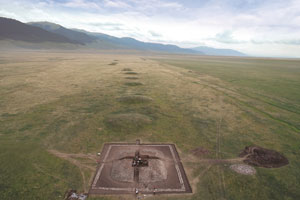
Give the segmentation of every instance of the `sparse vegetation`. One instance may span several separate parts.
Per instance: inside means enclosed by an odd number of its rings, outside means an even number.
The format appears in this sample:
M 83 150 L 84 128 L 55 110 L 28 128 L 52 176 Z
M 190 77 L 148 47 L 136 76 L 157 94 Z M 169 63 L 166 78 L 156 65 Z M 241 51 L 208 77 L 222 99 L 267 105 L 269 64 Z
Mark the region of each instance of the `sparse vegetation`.
M 0 58 L 0 192 L 2 199 L 58 199 L 70 188 L 80 191 L 89 186 L 89 177 L 93 176 L 91 170 L 79 169 L 74 163 L 74 159 L 92 168 L 97 165 L 79 157 L 72 156 L 73 162 L 51 154 L 48 150 L 56 150 L 64 155 L 77 154 L 94 155 L 101 150 L 102 145 L 107 142 L 132 142 L 139 138 L 144 142 L 162 143 L 167 142 L 175 143 L 181 155 L 182 161 L 195 194 L 188 196 L 154 196 L 157 199 L 300 199 L 300 174 L 299 169 L 300 163 L 299 106 L 300 60 L 294 60 L 202 57 L 174 56 L 148 58 L 147 62 L 134 55 L 110 55 L 65 53 L 23 53 L 1 53 Z M 228 159 L 237 158 L 241 151 L 248 145 L 256 145 L 280 152 L 290 161 L 289 165 L 280 168 L 270 169 L 255 167 L 257 173 L 251 177 L 235 173 L 227 163 L 213 164 L 201 161 L 202 157 L 194 157 L 191 152 L 197 148 L 197 153 L 205 153 L 205 159 Z M 143 83 L 143 87 L 125 87 L 124 66 L 130 66 L 141 75 L 138 79 Z M 153 99 L 147 103 L 137 103 L 136 95 Z M 107 63 L 116 59 L 120 61 L 113 67 L 108 67 Z M 116 199 L 115 197 L 107 196 L 94 199 Z M 82 172 L 86 177 L 84 182 Z

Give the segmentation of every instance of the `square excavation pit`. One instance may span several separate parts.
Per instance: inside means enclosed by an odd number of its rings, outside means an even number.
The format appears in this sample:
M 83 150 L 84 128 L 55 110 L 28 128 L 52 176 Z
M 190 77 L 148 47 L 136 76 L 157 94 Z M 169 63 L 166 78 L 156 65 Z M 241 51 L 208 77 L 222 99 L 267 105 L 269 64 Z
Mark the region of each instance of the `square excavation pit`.
M 174 144 L 140 144 L 138 140 L 137 143 L 109 143 L 104 145 L 96 172 L 89 193 L 90 196 L 94 196 L 108 194 L 134 194 L 138 193 L 147 194 L 160 194 L 183 193 L 193 193 L 189 183 L 182 164 L 179 157 L 178 153 Z

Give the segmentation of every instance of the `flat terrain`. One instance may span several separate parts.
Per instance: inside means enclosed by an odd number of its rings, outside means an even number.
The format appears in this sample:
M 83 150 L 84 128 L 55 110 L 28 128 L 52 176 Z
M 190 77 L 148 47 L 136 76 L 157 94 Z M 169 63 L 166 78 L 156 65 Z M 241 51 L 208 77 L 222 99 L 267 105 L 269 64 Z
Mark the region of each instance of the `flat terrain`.
M 62 53 L 35 52 L 0 53 L 0 192 L 2 199 L 62 199 L 66 190 L 71 188 L 86 192 L 91 184 L 97 165 L 97 152 L 101 151 L 103 144 L 110 142 L 134 142 L 138 138 L 147 143 L 175 143 L 194 193 L 190 195 L 170 195 L 154 196 L 157 199 L 300 199 L 300 60 L 294 60 L 251 58 L 208 57 L 202 56 L 112 54 L 66 52 Z M 279 168 L 265 168 L 255 167 L 256 173 L 252 175 L 239 174 L 230 168 L 231 163 L 238 163 L 242 161 L 238 156 L 245 146 L 254 145 L 278 151 L 288 158 L 289 165 Z M 132 199 L 134 196 L 106 196 L 93 199 Z

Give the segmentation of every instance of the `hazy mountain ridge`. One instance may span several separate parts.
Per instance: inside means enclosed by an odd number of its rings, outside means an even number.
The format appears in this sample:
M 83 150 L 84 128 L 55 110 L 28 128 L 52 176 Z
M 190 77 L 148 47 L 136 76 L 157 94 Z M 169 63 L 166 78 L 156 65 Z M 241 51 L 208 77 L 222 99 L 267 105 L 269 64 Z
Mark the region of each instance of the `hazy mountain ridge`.
M 96 33 L 78 29 L 69 29 L 57 24 L 49 22 L 30 22 L 26 24 L 13 19 L 3 18 L 0 17 L 0 40 L 13 40 L 31 43 L 36 43 L 51 42 L 56 43 L 57 48 L 61 48 L 60 42 L 79 46 L 76 48 L 88 48 L 105 50 L 106 49 L 112 50 L 123 49 L 143 51 L 149 51 L 171 53 L 175 53 L 208 55 L 231 56 L 246 56 L 245 54 L 231 49 L 219 49 L 202 46 L 203 47 L 189 48 L 182 48 L 175 45 L 146 42 L 139 41 L 133 38 L 127 37 L 120 38 L 101 33 Z M 34 44 L 24 45 L 23 44 L 18 47 L 25 48 L 35 48 Z M 43 45 L 35 45 L 39 48 L 43 48 Z M 52 49 L 56 45 L 49 45 Z M 44 45 L 47 49 L 46 45 Z
M 79 44 L 78 42 L 70 39 L 64 36 L 58 34 L 52 33 L 40 28 L 25 24 L 16 20 L 5 18 L 0 17 L 0 40 L 11 40 L 28 42 L 32 43 L 51 42 L 58 43 L 62 43 Z
M 220 49 L 204 46 L 198 46 L 200 47 L 191 48 L 194 50 L 202 52 L 207 55 L 224 56 L 245 56 L 247 55 L 243 53 L 235 50 L 229 49 Z
M 88 35 L 84 33 L 68 29 L 60 25 L 48 22 L 31 22 L 27 24 L 41 28 L 47 31 L 61 35 L 66 37 L 72 40 L 74 40 L 83 44 L 89 43 L 96 42 L 97 38 L 93 36 Z

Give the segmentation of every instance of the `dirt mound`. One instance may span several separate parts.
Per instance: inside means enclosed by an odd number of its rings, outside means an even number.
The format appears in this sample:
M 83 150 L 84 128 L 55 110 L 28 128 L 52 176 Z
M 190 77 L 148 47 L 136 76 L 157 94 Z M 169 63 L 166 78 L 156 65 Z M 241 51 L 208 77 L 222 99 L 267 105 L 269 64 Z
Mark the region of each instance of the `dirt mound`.
M 123 73 L 126 74 L 137 75 L 138 73 L 137 72 L 130 71 Z
M 117 62 L 113 62 L 109 64 L 107 65 L 117 65 L 119 63 Z
M 233 164 L 235 165 L 231 165 L 230 168 L 231 169 L 236 172 L 240 174 L 249 175 L 254 175 L 256 172 L 255 168 L 254 168 L 251 166 L 243 164 Z
M 133 70 L 129 68 L 125 68 L 121 71 L 131 71 Z
M 210 153 L 210 151 L 202 147 L 197 147 L 199 148 L 196 148 L 190 151 L 192 154 L 198 157 L 201 157 Z
M 138 77 L 126 77 L 126 79 L 134 80 L 139 79 Z
M 123 103 L 134 104 L 143 103 L 147 103 L 152 101 L 152 98 L 146 96 L 136 95 L 127 95 L 129 96 L 125 96 L 118 99 L 119 101 Z
M 125 85 L 130 86 L 137 86 L 144 85 L 142 83 L 138 82 L 129 82 L 125 83 Z
M 286 165 L 290 163 L 289 162 L 288 159 L 278 152 L 260 147 L 258 146 L 248 146 L 240 153 L 239 157 L 245 157 L 245 158 L 244 162 L 250 165 L 268 168 L 278 168 Z
M 141 128 L 149 124 L 151 124 L 152 120 L 148 116 L 136 113 L 126 113 L 124 114 L 117 114 L 109 116 L 106 120 L 106 124 L 107 124 L 109 128 L 121 130 L 136 130 Z

